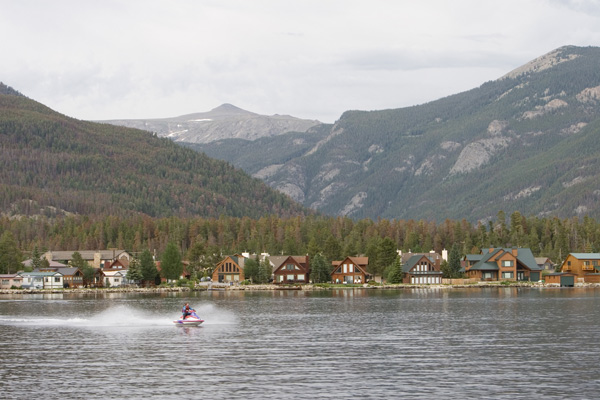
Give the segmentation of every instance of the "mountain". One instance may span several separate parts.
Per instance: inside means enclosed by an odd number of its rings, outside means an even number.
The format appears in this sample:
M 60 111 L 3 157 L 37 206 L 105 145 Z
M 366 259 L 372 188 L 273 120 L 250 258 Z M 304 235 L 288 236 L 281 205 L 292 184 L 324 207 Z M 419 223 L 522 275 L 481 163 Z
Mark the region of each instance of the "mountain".
M 346 111 L 335 124 L 312 127 L 310 132 L 317 133 L 309 139 L 306 134 L 291 133 L 281 138 L 281 148 L 265 150 L 269 143 L 244 141 L 243 152 L 230 150 L 235 146 L 241 148 L 241 142 L 222 141 L 193 146 L 198 150 L 233 163 L 307 206 L 331 215 L 346 215 L 354 218 L 421 219 L 466 219 L 473 222 L 493 219 L 501 209 L 507 214 L 517 210 L 526 215 L 569 217 L 588 215 L 600 219 L 600 48 L 565 46 L 540 57 L 496 80 L 484 83 L 478 88 L 413 107 L 375 111 Z
M 128 128 L 77 120 L 60 114 L 0 83 L 0 215 L 11 217 L 22 215 L 56 215 L 74 213 L 90 215 L 126 215 L 143 214 L 154 217 L 176 216 L 185 217 L 191 216 L 218 217 L 222 215 L 257 218 L 267 215 L 289 216 L 306 214 L 307 210 L 287 197 L 224 161 L 216 160 L 144 131 Z
M 224 104 L 208 112 L 191 114 L 170 118 L 141 120 L 137 119 L 98 121 L 111 124 L 146 130 L 157 133 L 160 137 L 168 137 L 177 142 L 200 143 L 207 143 L 223 139 L 230 139 L 234 138 L 252 140 L 264 137 L 270 137 L 291 131 L 304 132 L 310 128 L 321 123 L 315 120 L 306 120 L 284 115 L 265 116 L 246 111 L 229 104 Z

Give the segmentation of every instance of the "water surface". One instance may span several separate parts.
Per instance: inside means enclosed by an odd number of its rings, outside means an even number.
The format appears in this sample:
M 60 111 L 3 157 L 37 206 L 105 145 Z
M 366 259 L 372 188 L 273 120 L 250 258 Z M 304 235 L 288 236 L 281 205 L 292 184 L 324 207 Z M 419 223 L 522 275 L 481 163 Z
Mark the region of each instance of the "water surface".
M 129 294 L 79 295 L 0 295 L 0 328 L 1 352 L 0 397 L 6 399 L 145 398 L 276 399 L 357 398 L 464 399 L 599 398 L 600 346 L 596 337 L 600 330 L 600 291 L 593 289 L 474 288 L 470 289 L 440 289 L 388 290 L 344 289 L 327 291 L 211 292 L 153 295 Z M 206 321 L 201 327 L 179 327 L 172 323 L 187 300 Z

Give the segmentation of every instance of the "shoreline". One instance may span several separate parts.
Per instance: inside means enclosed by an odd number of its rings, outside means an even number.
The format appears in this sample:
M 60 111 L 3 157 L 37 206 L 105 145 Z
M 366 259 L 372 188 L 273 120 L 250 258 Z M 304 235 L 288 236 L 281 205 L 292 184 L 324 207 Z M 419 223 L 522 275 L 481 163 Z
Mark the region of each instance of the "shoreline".
M 221 284 L 205 285 L 197 285 L 193 288 L 187 287 L 158 287 L 146 288 L 136 287 L 114 288 L 77 288 L 55 289 L 1 289 L 0 294 L 87 294 L 110 293 L 177 293 L 203 291 L 316 291 L 361 289 L 374 290 L 424 289 L 439 289 L 492 288 L 524 288 L 553 289 L 562 288 L 557 284 L 531 283 L 500 283 L 483 282 L 468 284 L 419 284 L 357 285 L 337 285 L 325 286 L 309 284 L 305 285 L 281 286 L 271 284 L 255 285 L 227 285 Z M 578 283 L 570 289 L 581 288 L 599 288 L 600 284 L 592 283 Z

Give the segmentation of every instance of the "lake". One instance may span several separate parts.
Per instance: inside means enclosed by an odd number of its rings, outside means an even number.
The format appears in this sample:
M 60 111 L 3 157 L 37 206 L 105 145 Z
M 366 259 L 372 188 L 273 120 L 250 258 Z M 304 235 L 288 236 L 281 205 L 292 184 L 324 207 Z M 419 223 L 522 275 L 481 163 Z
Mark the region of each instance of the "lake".
M 600 381 L 600 289 L 587 288 L 551 289 L 502 287 L 498 288 L 383 290 L 347 289 L 320 291 L 273 291 L 259 292 L 223 291 L 153 294 L 118 293 L 90 294 L 0 295 L 0 358 L 1 362 L 0 399 L 122 399 L 197 399 L 278 399 L 357 398 L 464 399 L 599 398 Z M 182 327 L 172 324 L 186 300 L 206 321 L 201 327 Z

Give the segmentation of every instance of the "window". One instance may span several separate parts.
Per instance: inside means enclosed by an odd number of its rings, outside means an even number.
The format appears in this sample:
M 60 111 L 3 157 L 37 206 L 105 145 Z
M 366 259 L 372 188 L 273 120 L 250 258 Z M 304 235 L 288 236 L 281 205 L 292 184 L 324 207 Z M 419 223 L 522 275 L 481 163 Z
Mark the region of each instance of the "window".
M 502 278 L 505 279 L 512 279 L 514 276 L 513 272 L 502 272 Z
M 348 269 L 349 267 L 348 272 L 352 273 L 354 272 L 353 267 L 354 267 L 353 264 L 349 264 Z
M 343 264 L 343 273 L 347 273 L 348 271 L 348 266 L 347 264 Z
M 3 279 L 2 281 L 2 285 L 8 285 L 10 283 L 9 280 Z
M 60 281 L 60 277 L 55 277 L 54 280 L 54 282 L 59 283 Z
M 297 278 L 298 281 L 304 281 L 304 275 L 298 275 Z
M 286 267 L 287 270 L 294 270 L 294 265 L 292 264 L 287 264 Z
M 287 280 L 290 281 L 294 281 L 294 277 L 295 277 L 292 273 L 291 275 L 287 275 Z
M 503 260 L 502 263 L 502 267 L 513 267 L 514 263 L 513 265 L 513 260 Z

